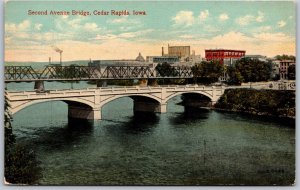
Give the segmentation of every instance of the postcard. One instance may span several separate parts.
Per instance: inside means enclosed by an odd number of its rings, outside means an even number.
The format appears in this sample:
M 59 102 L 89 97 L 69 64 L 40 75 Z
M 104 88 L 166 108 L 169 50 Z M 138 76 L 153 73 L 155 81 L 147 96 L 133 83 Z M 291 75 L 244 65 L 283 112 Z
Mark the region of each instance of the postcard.
M 4 2 L 4 78 L 5 88 L 4 115 L 5 137 L 4 182 L 8 185 L 72 185 L 101 186 L 112 185 L 209 186 L 236 185 L 293 186 L 295 182 L 295 168 L 296 56 L 296 10 L 294 1 L 90 1 L 16 1 Z

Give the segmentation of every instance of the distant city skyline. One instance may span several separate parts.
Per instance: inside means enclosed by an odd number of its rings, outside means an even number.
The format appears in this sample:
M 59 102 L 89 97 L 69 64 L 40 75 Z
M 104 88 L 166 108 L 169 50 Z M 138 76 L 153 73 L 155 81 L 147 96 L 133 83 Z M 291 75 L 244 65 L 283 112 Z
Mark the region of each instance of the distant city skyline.
M 161 47 L 164 46 L 166 51 L 168 45 L 187 45 L 198 54 L 205 56 L 204 49 L 216 49 L 214 48 L 245 50 L 247 54 L 258 54 L 273 57 L 280 54 L 296 55 L 296 11 L 295 2 L 289 1 L 282 2 L 274 1 L 246 1 L 238 2 L 234 1 L 220 2 L 213 1 L 209 2 L 201 1 L 177 2 L 157 2 L 153 1 L 143 2 L 99 2 L 89 2 L 77 1 L 76 3 L 68 1 L 57 2 L 27 1 L 10 1 L 5 4 L 5 61 L 25 61 L 47 62 L 50 56 L 52 61 L 59 62 L 59 54 L 53 46 L 63 50 L 62 61 L 109 59 L 131 59 L 137 57 L 140 51 L 144 57 L 148 56 L 161 55 Z M 91 14 L 87 16 L 72 15 L 73 10 Z M 118 13 L 131 15 L 112 15 L 112 10 Z M 134 15 L 133 11 L 147 14 L 145 15 Z M 52 15 L 56 11 L 63 15 Z M 109 15 L 98 15 L 107 12 Z

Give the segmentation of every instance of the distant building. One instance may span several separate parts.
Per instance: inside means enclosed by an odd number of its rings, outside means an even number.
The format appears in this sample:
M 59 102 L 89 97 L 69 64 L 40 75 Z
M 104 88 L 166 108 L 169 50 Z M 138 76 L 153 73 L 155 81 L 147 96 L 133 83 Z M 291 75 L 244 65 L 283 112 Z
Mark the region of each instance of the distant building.
M 140 52 L 138 56 L 135 60 L 141 62 L 143 62 L 146 60 L 144 58 L 141 54 Z
M 192 53 L 193 52 L 191 56 L 190 54 L 189 61 L 189 62 L 194 63 L 201 63 L 202 59 L 201 55 L 195 55 L 195 51 L 193 49 Z
M 136 59 L 129 59 L 113 60 L 95 60 L 91 61 L 90 59 L 90 63 L 89 61 L 88 66 L 93 66 L 97 67 L 100 66 L 117 65 L 134 65 L 143 64 L 145 61 L 144 57 L 143 57 L 140 52 Z
M 280 61 L 278 60 L 272 60 L 272 68 L 271 77 L 274 79 L 279 80 L 280 78 Z
M 146 62 L 153 63 L 171 63 L 169 64 L 175 63 L 180 61 L 180 60 L 178 56 L 171 56 L 165 55 L 163 56 L 146 56 Z
M 165 53 L 164 48 L 165 47 L 162 47 L 161 56 L 146 56 L 146 62 L 151 63 L 160 63 L 179 64 L 186 64 L 190 65 L 192 63 L 200 63 L 202 60 L 201 55 L 195 55 L 195 51 L 193 51 L 193 54 L 190 54 L 190 46 L 170 46 L 168 43 L 168 53 Z
M 168 56 L 176 56 L 180 58 L 186 58 L 190 56 L 190 46 L 169 46 L 168 44 Z
M 220 61 L 221 64 L 230 65 L 234 64 L 238 59 L 245 56 L 246 51 L 242 50 L 238 50 L 220 49 L 208 49 L 210 50 L 205 50 L 205 59 L 208 61 Z
M 291 65 L 295 64 L 295 61 L 293 60 L 280 60 L 280 64 L 279 68 L 280 72 L 280 80 L 287 80 L 288 78 L 288 67 Z

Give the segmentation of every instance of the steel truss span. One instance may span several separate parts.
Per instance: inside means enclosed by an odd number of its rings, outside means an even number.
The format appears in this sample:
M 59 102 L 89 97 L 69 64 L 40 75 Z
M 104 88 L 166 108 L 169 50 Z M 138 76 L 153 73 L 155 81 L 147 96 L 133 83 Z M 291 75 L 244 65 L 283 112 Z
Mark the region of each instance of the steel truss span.
M 36 70 L 29 66 L 5 66 L 4 72 L 5 78 L 5 82 L 16 82 L 39 81 L 66 81 L 71 80 L 75 81 L 82 80 L 91 80 L 104 79 L 108 80 L 121 79 L 144 79 L 175 78 L 192 78 L 193 76 L 191 69 L 191 67 L 185 66 L 173 66 L 169 68 L 165 69 L 158 69 L 152 68 L 148 66 L 107 66 L 103 68 L 98 67 L 84 66 L 47 66 L 40 70 Z

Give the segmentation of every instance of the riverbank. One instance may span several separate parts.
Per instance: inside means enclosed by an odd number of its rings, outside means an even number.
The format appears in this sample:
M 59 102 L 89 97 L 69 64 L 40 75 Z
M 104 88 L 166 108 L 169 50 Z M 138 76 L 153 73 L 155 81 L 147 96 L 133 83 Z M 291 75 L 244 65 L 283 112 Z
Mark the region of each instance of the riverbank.
M 245 89 L 227 89 L 216 104 L 214 105 L 214 109 L 224 111 L 239 112 L 251 114 L 256 115 L 263 115 L 274 116 L 284 118 L 291 118 L 295 119 L 295 110 L 296 112 L 295 106 L 296 102 L 295 101 L 295 91 L 291 91 L 267 90 Z

